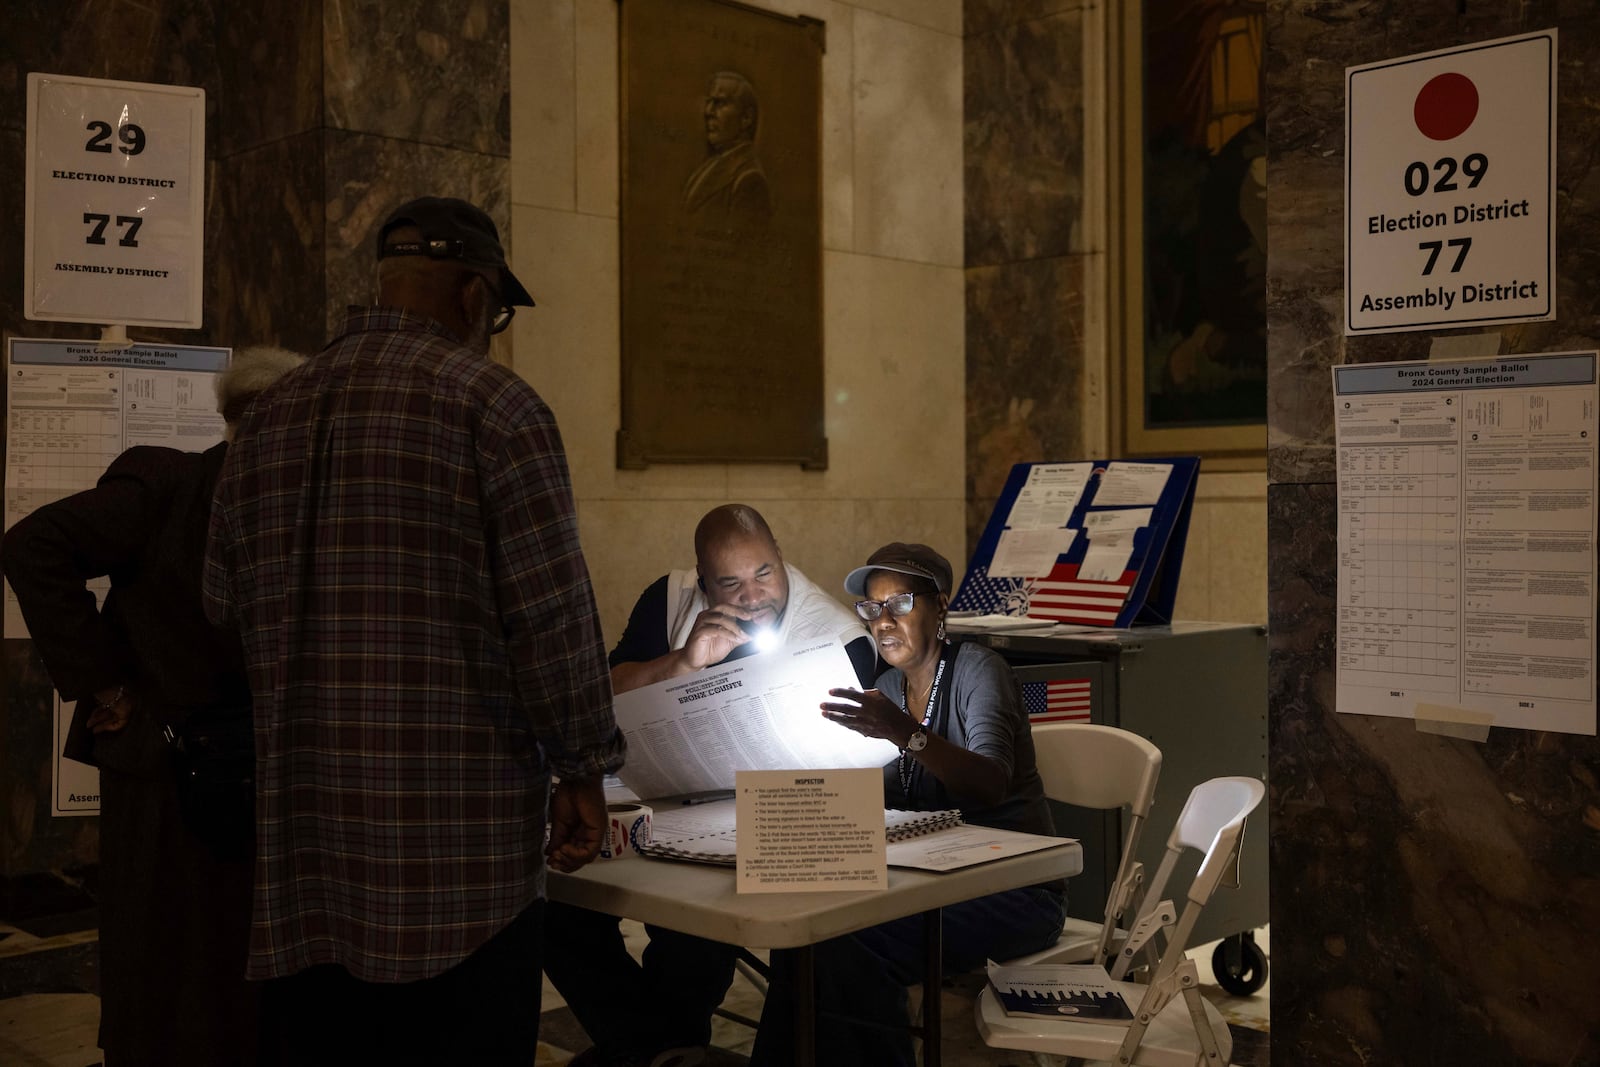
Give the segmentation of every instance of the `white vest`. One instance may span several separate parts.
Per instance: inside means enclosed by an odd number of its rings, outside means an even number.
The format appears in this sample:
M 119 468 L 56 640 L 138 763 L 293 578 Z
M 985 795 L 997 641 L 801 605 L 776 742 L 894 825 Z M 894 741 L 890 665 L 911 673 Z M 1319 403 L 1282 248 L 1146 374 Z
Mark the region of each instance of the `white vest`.
M 845 607 L 786 561 L 784 565 L 788 581 L 788 602 L 776 628 L 781 642 L 785 644 L 821 637 L 839 639 L 845 644 L 868 634 L 864 625 L 851 609 Z M 697 616 L 711 605 L 699 586 L 697 571 L 692 570 L 673 570 L 669 575 L 666 600 L 666 627 L 671 650 L 684 648 Z

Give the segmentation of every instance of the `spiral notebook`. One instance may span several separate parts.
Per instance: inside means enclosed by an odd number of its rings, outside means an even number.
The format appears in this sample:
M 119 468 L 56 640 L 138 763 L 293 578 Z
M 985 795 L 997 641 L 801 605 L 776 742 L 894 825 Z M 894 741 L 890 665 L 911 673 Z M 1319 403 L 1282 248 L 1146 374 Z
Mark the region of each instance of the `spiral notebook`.
M 736 801 L 727 800 L 709 804 L 656 810 L 652 820 L 650 842 L 638 844 L 637 851 L 644 856 L 736 867 L 737 842 L 735 823 Z M 961 824 L 961 813 L 954 809 L 928 812 L 884 809 L 886 836 L 888 843 L 901 842 Z

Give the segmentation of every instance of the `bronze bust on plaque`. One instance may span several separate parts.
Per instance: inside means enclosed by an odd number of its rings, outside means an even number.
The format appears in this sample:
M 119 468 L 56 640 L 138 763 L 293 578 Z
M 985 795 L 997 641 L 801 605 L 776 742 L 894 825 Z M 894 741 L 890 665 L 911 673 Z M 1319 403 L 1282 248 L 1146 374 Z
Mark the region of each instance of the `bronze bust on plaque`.
M 821 297 L 821 22 L 771 14 L 726 0 L 622 0 L 622 424 L 618 434 L 618 466 L 632 469 L 665 462 L 794 462 L 815 470 L 828 465 L 823 420 Z
M 749 80 L 739 73 L 724 71 L 714 75 L 708 88 L 704 109 L 707 157 L 688 178 L 684 188 L 684 207 L 690 214 L 705 217 L 710 223 L 733 229 L 747 229 L 765 225 L 773 214 L 769 185 L 756 151 L 755 139 L 759 123 L 759 104 Z

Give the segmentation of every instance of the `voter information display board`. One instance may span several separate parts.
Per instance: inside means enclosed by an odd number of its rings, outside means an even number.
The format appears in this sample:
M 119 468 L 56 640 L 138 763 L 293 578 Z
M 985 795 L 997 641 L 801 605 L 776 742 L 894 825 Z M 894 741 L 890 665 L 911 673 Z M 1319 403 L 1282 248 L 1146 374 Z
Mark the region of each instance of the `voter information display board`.
M 1337 711 L 1485 727 L 1498 726 L 1592 735 L 1596 729 L 1596 587 L 1597 353 L 1589 351 L 1461 361 L 1374 363 L 1332 368 L 1338 465 L 1338 586 Z
M 950 607 L 956 611 L 1024 617 L 1083 626 L 1120 628 L 1171 623 L 1200 462 L 1196 457 L 1017 464 L 1013 467 Z M 1030 711 L 1065 710 L 1073 701 L 1065 689 L 1040 703 L 1029 693 Z
M 204 182 L 204 93 L 201 89 L 29 73 L 28 82 L 24 304 L 26 316 L 33 320 L 188 328 L 201 326 Z
M 1557 34 L 1552 30 L 1347 68 L 1346 153 L 1346 335 L 1408 331 L 1553 319 L 1556 313 L 1554 216 Z

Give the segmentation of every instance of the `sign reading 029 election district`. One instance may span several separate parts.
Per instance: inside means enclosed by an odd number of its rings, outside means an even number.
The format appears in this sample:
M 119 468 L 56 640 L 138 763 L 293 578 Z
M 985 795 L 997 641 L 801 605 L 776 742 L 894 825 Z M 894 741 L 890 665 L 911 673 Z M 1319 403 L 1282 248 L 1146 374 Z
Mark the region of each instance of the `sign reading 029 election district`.
M 1555 181 L 1556 31 L 1552 30 L 1347 68 L 1346 155 L 1346 335 L 1553 319 L 1555 315 L 1553 190 Z
M 202 314 L 204 90 L 196 88 L 66 77 L 35 72 L 28 75 L 28 103 L 24 309 L 29 319 L 178 328 L 200 327 Z

